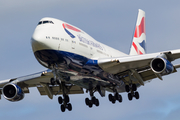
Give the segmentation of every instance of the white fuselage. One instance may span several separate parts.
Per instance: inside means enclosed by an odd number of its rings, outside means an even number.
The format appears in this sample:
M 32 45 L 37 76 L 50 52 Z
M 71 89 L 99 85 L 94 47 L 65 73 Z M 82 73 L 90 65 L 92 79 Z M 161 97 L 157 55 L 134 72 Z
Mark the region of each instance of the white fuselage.
M 74 27 L 81 31 L 79 32 L 77 32 L 67 28 L 74 36 L 75 34 L 75 38 L 71 38 L 66 32 L 63 27 L 63 24 L 64 22 L 60 20 L 51 18 L 44 18 L 40 20 L 43 21 L 53 21 L 54 24 L 50 23 L 41 24 L 37 26 L 32 37 L 33 40 L 32 43 L 33 52 L 35 52 L 39 50 L 48 49 L 58 50 L 62 51 L 66 51 L 74 53 L 79 55 L 84 56 L 91 59 L 95 59 L 112 57 L 116 57 L 127 56 L 127 55 L 119 51 L 108 46 L 97 41 L 90 36 L 86 33 L 80 29 L 76 27 Z M 37 41 L 40 44 L 36 44 Z
M 120 57 L 124 56 L 128 56 L 128 55 L 99 42 L 94 39 L 82 30 L 69 24 L 57 19 L 51 18 L 42 18 L 36 28 L 32 37 L 32 45 L 33 51 L 37 60 L 44 66 L 50 69 L 56 69 L 60 70 L 56 75 L 62 77 L 60 78 L 67 77 L 71 79 L 69 80 L 73 83 L 88 89 L 90 82 L 95 86 L 100 84 L 102 86 L 110 86 L 111 83 L 117 85 L 117 87 L 121 87 L 121 91 L 119 88 L 119 92 L 125 91 L 124 90 L 123 84 L 122 80 L 118 79 L 113 75 L 106 72 L 98 66 L 98 59 L 103 58 Z M 73 71 L 75 74 L 68 74 Z M 101 81 L 98 84 L 97 81 Z M 87 78 L 89 79 L 87 82 Z

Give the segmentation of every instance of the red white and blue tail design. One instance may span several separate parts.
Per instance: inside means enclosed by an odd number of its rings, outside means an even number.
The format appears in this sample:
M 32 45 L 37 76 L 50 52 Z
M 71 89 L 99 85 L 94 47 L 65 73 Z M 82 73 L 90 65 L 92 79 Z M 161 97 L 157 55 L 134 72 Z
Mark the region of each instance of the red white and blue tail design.
M 128 55 L 138 55 L 145 54 L 146 52 L 146 45 L 145 47 L 146 42 L 146 38 L 145 23 L 145 12 L 143 10 L 139 9 L 139 11 L 137 19 L 136 26 L 133 39 L 132 44 L 130 50 L 130 54 Z

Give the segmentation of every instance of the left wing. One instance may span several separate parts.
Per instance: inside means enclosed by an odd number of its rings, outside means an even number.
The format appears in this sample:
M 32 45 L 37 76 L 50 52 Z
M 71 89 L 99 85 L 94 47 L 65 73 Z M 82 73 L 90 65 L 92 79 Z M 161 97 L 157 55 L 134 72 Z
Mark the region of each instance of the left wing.
M 163 78 L 160 76 L 168 74 L 168 68 L 166 67 L 170 67 L 169 62 L 171 65 L 171 61 L 173 61 L 176 59 L 180 58 L 180 49 L 178 49 L 176 50 L 166 51 L 157 53 L 147 54 L 131 56 L 115 58 L 100 59 L 98 60 L 98 64 L 103 70 L 112 74 L 115 74 L 125 78 L 132 79 L 126 76 L 132 73 L 142 86 L 143 85 L 143 81 L 149 80 L 157 77 L 161 79 Z M 162 67 L 162 70 L 159 71 L 155 69 L 154 71 L 154 66 L 151 64 L 156 64 L 155 68 L 156 67 Z M 171 66 L 173 67 L 171 72 L 176 72 L 176 68 L 180 67 L 178 66 L 180 65 Z M 160 66 L 161 64 L 165 66 Z M 158 63 L 159 62 L 161 63 Z

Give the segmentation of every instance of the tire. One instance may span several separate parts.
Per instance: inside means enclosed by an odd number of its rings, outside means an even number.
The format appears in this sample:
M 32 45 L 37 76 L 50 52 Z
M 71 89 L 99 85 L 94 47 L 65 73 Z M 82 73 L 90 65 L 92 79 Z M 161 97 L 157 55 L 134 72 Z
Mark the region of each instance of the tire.
M 117 93 L 115 93 L 115 96 L 114 96 L 116 100 L 119 100 L 119 94 Z
M 128 93 L 128 98 L 130 101 L 134 98 L 133 97 L 131 93 Z
M 63 100 L 61 96 L 59 96 L 58 99 L 59 104 L 62 104 L 63 102 Z
M 61 111 L 64 112 L 65 112 L 65 106 L 63 105 L 61 105 Z
M 121 104 L 122 100 L 122 96 L 120 94 L 118 100 Z
M 116 101 L 116 97 L 114 96 L 112 96 L 112 101 L 111 101 L 114 105 Z
M 113 98 L 112 103 L 115 104 L 116 100 L 114 99 Z
M 51 85 L 55 85 L 55 83 L 54 78 L 51 78 L 50 81 Z
M 70 102 L 68 105 L 67 103 L 67 108 L 70 112 L 72 110 L 72 106 Z
M 91 102 L 92 100 L 92 104 L 95 104 L 96 100 L 95 96 L 94 98 L 93 96 Z
M 114 95 L 110 94 L 108 95 L 109 101 L 111 101 L 112 103 L 113 96 Z
M 97 98 L 95 101 L 95 105 L 98 106 L 99 106 L 99 100 Z
M 92 108 L 93 105 L 91 100 L 89 103 L 89 108 Z
M 89 105 L 89 101 L 90 101 L 88 97 L 87 99 L 86 97 L 85 102 L 87 106 Z
M 129 85 L 126 85 L 125 88 L 126 92 L 129 92 L 130 90 Z
M 56 79 L 56 82 L 59 86 L 60 84 L 60 83 L 58 79 Z
M 138 99 L 139 99 L 139 93 L 137 92 L 135 92 L 135 98 Z
M 132 90 L 135 91 L 137 90 L 137 88 L 136 84 L 132 84 Z

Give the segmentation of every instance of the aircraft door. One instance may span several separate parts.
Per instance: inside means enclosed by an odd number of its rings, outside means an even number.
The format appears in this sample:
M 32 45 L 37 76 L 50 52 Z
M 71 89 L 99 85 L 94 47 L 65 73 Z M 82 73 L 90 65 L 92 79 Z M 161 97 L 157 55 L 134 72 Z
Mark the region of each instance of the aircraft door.
M 76 42 L 77 41 L 73 40 L 72 41 L 71 45 L 72 51 L 75 50 Z
M 94 51 L 93 47 L 90 47 L 90 57 L 93 57 L 94 53 Z

